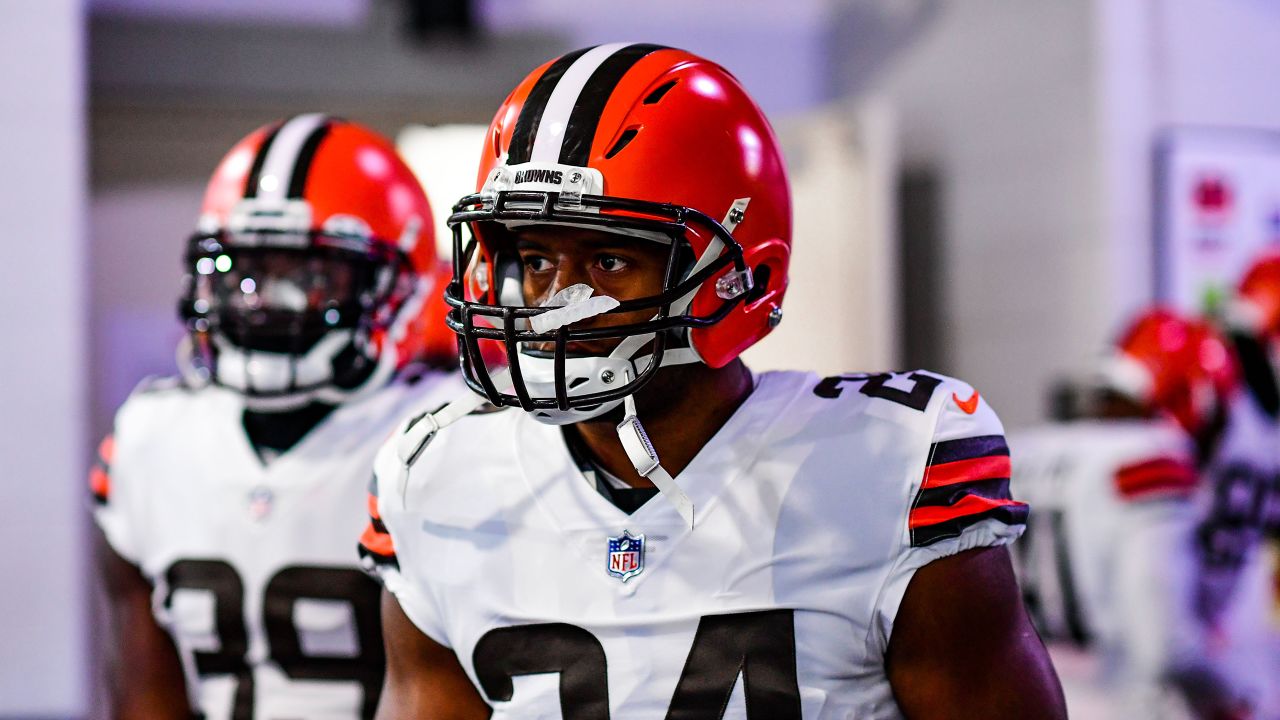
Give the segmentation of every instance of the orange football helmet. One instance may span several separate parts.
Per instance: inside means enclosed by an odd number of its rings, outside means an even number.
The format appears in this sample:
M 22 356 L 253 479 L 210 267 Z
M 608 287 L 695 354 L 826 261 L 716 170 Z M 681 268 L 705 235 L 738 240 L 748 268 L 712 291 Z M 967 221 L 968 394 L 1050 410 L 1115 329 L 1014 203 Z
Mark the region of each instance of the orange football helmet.
M 419 182 L 386 139 L 361 125 L 317 114 L 304 114 L 259 129 L 238 142 L 220 163 L 208 184 L 197 229 L 188 243 L 186 284 L 179 311 L 189 330 L 185 368 L 242 393 L 255 408 L 288 408 L 313 400 L 340 402 L 383 383 L 395 371 L 411 361 L 448 359 L 457 344 L 442 322 L 445 308 L 440 292 L 446 272 L 436 253 L 431 208 Z
M 1233 325 L 1249 332 L 1260 339 L 1280 338 L 1280 252 L 1273 251 L 1261 256 L 1247 269 L 1239 284 L 1229 319 Z
M 719 65 L 687 52 L 655 45 L 619 43 L 573 51 L 534 70 L 508 96 L 491 123 L 481 155 L 476 194 L 461 199 L 451 217 L 455 254 L 453 281 L 445 296 L 453 308 L 448 323 L 458 335 L 465 381 L 494 404 L 521 407 L 547 422 L 576 422 L 606 412 L 648 382 L 659 367 L 694 361 L 721 368 L 769 332 L 780 320 L 791 246 L 791 200 L 783 160 L 770 124 L 736 79 Z M 592 228 L 625 236 L 636 242 L 657 242 L 669 247 L 668 273 L 661 293 L 604 309 L 608 302 L 548 316 L 558 308 L 526 306 L 521 290 L 523 267 L 505 239 L 513 227 L 541 223 Z M 651 320 L 622 326 L 586 328 L 584 315 L 652 311 Z M 510 371 L 510 388 L 498 386 L 483 358 L 485 344 L 501 343 Z M 618 339 L 609 356 L 578 357 L 566 351 L 568 344 Z M 556 349 L 541 353 L 526 346 L 535 343 Z M 463 228 L 470 228 L 471 243 L 464 241 Z M 571 306 L 589 298 L 564 299 Z
M 1190 319 L 1164 308 L 1152 308 L 1135 318 L 1117 341 L 1104 373 L 1104 383 L 1107 388 L 1128 397 L 1149 412 L 1168 414 L 1193 436 L 1198 436 L 1225 408 L 1227 398 L 1237 385 L 1238 373 L 1235 360 L 1226 342 L 1212 326 L 1203 320 Z

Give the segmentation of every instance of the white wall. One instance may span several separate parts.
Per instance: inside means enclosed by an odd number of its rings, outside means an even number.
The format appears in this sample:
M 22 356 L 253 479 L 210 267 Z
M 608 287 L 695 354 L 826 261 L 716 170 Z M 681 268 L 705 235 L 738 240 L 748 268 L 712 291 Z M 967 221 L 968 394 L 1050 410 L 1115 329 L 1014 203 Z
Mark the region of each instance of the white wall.
M 933 166 L 941 173 L 943 193 L 943 355 L 951 360 L 943 370 L 973 382 L 1011 425 L 1027 423 L 1043 415 L 1045 389 L 1055 377 L 1088 361 L 1110 330 L 1106 297 L 1097 290 L 1105 257 L 1096 182 L 1100 170 L 1094 112 L 1092 11 L 1088 4 L 1055 0 L 969 0 L 945 3 L 929 27 L 871 88 L 894 103 L 901 125 L 900 145 L 906 166 Z M 903 268 L 903 281 L 911 286 L 912 268 Z
M 775 128 L 785 153 L 793 195 L 793 248 L 782 324 L 743 356 L 752 369 L 811 369 L 825 375 L 897 367 L 896 306 L 897 296 L 894 209 L 891 191 L 898 168 L 893 113 L 884 103 L 869 99 L 859 104 L 836 104 L 782 120 Z
M 1280 4 L 1270 0 L 1147 0 L 1158 32 L 1155 120 L 1165 124 L 1206 124 L 1280 129 Z
M 5 476 L 0 486 L 0 575 L 4 580 L 0 617 L 5 619 L 0 642 L 0 717 L 72 716 L 84 711 L 86 692 L 85 560 L 82 543 L 87 492 L 84 478 L 88 459 L 85 433 L 87 329 L 84 254 L 84 90 L 81 4 L 75 0 L 0 0 L 0 153 L 6 168 L 0 179 L 0 223 L 8 234 L 0 249 L 0 327 L 4 352 L 0 353 L 0 464 Z

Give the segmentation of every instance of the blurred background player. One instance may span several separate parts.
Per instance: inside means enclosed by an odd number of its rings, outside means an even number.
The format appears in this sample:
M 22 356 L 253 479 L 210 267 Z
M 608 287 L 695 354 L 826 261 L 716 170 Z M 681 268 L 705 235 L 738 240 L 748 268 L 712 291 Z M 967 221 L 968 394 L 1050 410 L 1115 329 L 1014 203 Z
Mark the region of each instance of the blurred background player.
M 1237 381 L 1236 365 L 1226 343 L 1207 322 L 1187 318 L 1159 307 L 1140 314 L 1127 327 L 1102 365 L 1089 403 L 1089 418 L 1011 435 L 1015 476 L 1024 498 L 1036 509 L 1016 553 L 1028 606 L 1045 636 L 1077 646 L 1094 645 L 1102 652 L 1101 677 L 1122 700 L 1111 709 L 1116 718 L 1168 718 L 1188 713 L 1201 718 L 1241 717 L 1247 705 L 1213 662 L 1207 630 L 1193 608 L 1199 561 L 1196 536 L 1201 469 L 1218 448 Z M 1063 680 L 1073 712 L 1084 708 L 1094 676 L 1078 684 L 1068 672 Z
M 1259 705 L 1280 716 L 1280 689 L 1276 669 L 1280 664 L 1271 617 L 1275 595 L 1270 557 L 1264 550 L 1263 538 L 1276 536 L 1280 523 L 1280 393 L 1277 389 L 1277 340 L 1280 336 L 1280 255 L 1271 249 L 1257 257 L 1244 271 L 1225 312 L 1224 325 L 1241 370 L 1242 391 L 1233 396 L 1221 442 L 1206 466 L 1207 487 L 1200 504 L 1201 519 L 1197 532 L 1201 563 L 1195 604 L 1202 619 L 1212 629 L 1232 674 L 1252 689 Z
M 273 718 L 367 718 L 373 715 L 384 674 L 377 585 L 363 573 L 349 539 L 364 526 L 363 505 L 373 454 L 400 418 L 452 383 L 422 363 L 450 368 L 454 341 L 443 324 L 442 283 L 429 204 L 422 188 L 387 140 L 358 124 L 310 113 L 263 127 L 236 144 L 213 173 L 186 257 L 186 290 L 178 306 L 189 333 L 180 355 L 181 379 L 145 381 L 121 407 L 90 478 L 103 538 L 97 559 L 110 599 L 108 663 L 114 717 L 127 718 Z

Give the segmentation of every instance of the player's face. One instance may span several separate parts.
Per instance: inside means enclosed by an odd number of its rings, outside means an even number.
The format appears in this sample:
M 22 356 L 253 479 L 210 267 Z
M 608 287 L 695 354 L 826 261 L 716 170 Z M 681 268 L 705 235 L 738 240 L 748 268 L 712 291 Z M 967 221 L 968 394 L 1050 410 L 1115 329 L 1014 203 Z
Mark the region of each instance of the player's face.
M 669 253 L 667 246 L 655 241 L 627 237 L 591 229 L 554 226 L 541 226 L 518 230 L 515 234 L 515 243 L 523 268 L 523 292 L 525 305 L 541 306 L 563 289 L 580 283 L 592 286 L 595 295 L 607 295 L 622 302 L 656 295 L 662 291 Z M 625 325 L 652 319 L 652 309 L 598 316 L 574 325 L 575 328 L 594 328 Z M 621 341 L 612 339 L 597 342 L 576 344 L 570 351 L 588 354 L 605 354 Z
M 198 264 L 198 296 L 217 306 L 224 306 L 237 312 L 270 311 L 294 312 L 323 311 L 328 305 L 349 301 L 354 285 L 354 268 L 343 262 L 290 250 L 259 250 L 239 253 L 234 260 L 228 255 L 224 266 L 212 260 Z

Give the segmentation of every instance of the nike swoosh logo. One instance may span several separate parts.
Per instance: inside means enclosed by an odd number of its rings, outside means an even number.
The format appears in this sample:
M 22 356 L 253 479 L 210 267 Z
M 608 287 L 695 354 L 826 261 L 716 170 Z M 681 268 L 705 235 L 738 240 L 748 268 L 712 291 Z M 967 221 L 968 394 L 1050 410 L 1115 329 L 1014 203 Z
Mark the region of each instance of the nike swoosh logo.
M 972 396 L 966 400 L 961 400 L 953 391 L 953 399 L 957 406 L 964 412 L 971 415 L 975 413 L 978 407 L 980 397 L 978 391 L 974 390 Z

